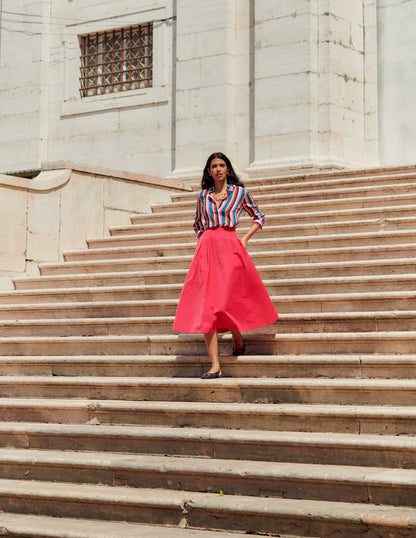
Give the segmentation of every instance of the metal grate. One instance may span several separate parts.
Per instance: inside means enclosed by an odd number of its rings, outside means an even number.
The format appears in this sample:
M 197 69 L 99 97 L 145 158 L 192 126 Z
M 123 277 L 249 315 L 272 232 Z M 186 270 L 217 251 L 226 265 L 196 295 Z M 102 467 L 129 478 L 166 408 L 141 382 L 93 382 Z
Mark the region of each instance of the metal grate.
M 82 97 L 98 95 L 151 87 L 152 83 L 152 57 L 153 27 L 152 23 L 141 24 L 141 25 L 79 36 L 81 51 L 81 63 L 80 92 Z

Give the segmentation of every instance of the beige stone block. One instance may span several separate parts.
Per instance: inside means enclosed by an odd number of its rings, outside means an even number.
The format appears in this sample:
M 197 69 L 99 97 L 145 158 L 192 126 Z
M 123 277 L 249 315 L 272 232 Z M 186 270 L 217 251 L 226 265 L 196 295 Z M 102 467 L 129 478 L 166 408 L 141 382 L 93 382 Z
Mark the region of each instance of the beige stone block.
M 329 9 L 330 13 L 336 17 L 349 21 L 355 24 L 359 24 L 362 23 L 363 17 L 363 0 L 348 0 L 348 3 L 344 0 L 329 0 Z
M 289 16 L 296 17 L 302 14 L 310 12 L 310 0 L 281 0 L 277 1 L 263 0 L 256 0 L 255 8 L 256 16 L 256 21 L 261 21 Z
M 367 140 L 375 139 L 377 137 L 378 131 L 378 114 L 374 113 L 370 113 L 365 115 L 365 135 Z
M 319 90 L 321 99 L 321 103 L 329 103 L 360 112 L 363 112 L 364 103 L 363 98 L 363 83 L 349 78 L 346 76 L 342 76 L 335 74 L 331 75 L 329 74 L 319 78 Z
M 259 79 L 256 83 L 256 96 L 258 99 L 257 109 L 275 109 L 282 106 L 300 104 L 310 101 L 311 97 L 311 84 L 310 73 L 299 73 L 297 74 L 283 75 L 279 77 L 274 77 Z
M 371 83 L 367 82 L 365 85 L 364 90 L 366 110 L 367 113 L 372 113 L 370 112 L 378 113 L 378 87 L 376 83 Z
M 295 17 L 292 15 L 270 20 L 260 21 L 256 24 L 255 35 L 256 47 L 261 48 L 272 47 L 291 43 L 304 40 L 305 36 L 308 36 L 310 31 L 310 17 L 308 12 L 304 14 L 299 14 Z
M 256 136 L 273 135 L 280 134 L 301 132 L 303 130 L 308 130 L 310 125 L 310 107 L 308 103 L 302 104 L 278 108 L 276 108 L 275 114 L 271 114 L 269 109 L 256 111 Z
M 255 73 L 256 79 L 265 78 L 275 76 L 291 74 L 310 71 L 310 51 L 311 47 L 309 36 L 305 36 L 305 41 L 301 41 L 289 44 L 279 46 L 263 48 L 256 48 L 255 63 Z
M 171 202 L 171 195 L 169 191 L 163 188 L 149 187 L 135 182 L 113 179 L 106 179 L 104 182 L 104 205 L 106 209 L 120 210 L 133 212 L 147 213 L 151 212 L 151 205 L 166 204 Z
M 13 277 L 14 276 L 1 275 L 0 273 L 0 290 L 4 290 L 5 291 L 10 290 L 14 290 Z
M 202 31 L 213 30 L 223 28 L 227 25 L 227 3 L 222 0 L 210 0 L 210 2 L 196 2 L 192 0 L 182 0 L 178 4 L 178 35 L 189 34 L 196 34 Z
M 226 28 L 222 28 L 218 29 L 212 29 L 208 31 L 199 32 L 196 38 L 195 51 L 195 58 L 204 58 L 214 56 L 219 56 L 225 53 L 230 53 L 235 43 L 229 43 L 229 34 Z
M 59 234 L 60 190 L 48 192 L 30 192 L 28 195 L 28 231 L 32 233 L 52 236 L 56 236 Z
M 331 46 L 330 65 L 330 71 L 333 73 L 363 82 L 364 80 L 364 67 L 363 54 L 352 49 L 348 49 L 340 45 L 334 44 Z
M 70 182 L 61 192 L 60 240 L 60 251 L 77 248 L 85 248 L 87 238 L 101 235 L 103 231 L 104 216 L 103 211 L 103 179 L 91 177 L 85 174 L 73 173 Z
M 11 189 L 0 185 L 0 266 L 3 271 L 10 271 L 23 272 L 25 269 L 26 247 L 27 192 L 25 190 Z
M 227 112 L 226 89 L 222 83 L 221 85 L 205 87 L 190 90 L 185 92 L 181 92 L 177 101 L 177 114 L 183 119 L 189 119 L 218 114 L 219 111 Z M 213 103 L 215 103 L 216 107 L 213 107 Z
M 289 160 L 294 160 L 301 161 L 310 155 L 311 147 L 310 133 L 305 131 L 290 134 L 286 133 L 282 135 L 276 135 L 256 137 L 255 162 L 259 163 L 272 160 L 286 162 Z
M 178 35 L 176 42 L 176 56 L 178 63 L 191 60 L 197 57 L 197 42 L 198 36 L 195 34 L 186 34 L 184 35 Z
M 127 211 L 125 211 L 105 208 L 104 213 L 104 224 L 105 232 L 104 232 L 106 236 L 110 235 L 108 230 L 112 227 L 124 226 L 131 225 L 131 217 L 134 213 Z
M 202 63 L 200 59 L 193 59 L 184 61 L 177 64 L 177 75 L 178 87 L 184 90 L 188 89 L 199 88 L 201 85 L 202 67 Z
M 32 260 L 35 262 L 55 262 L 59 260 L 59 234 L 54 235 L 38 234 L 32 232 L 28 232 L 27 237 L 27 251 L 26 255 L 28 260 Z

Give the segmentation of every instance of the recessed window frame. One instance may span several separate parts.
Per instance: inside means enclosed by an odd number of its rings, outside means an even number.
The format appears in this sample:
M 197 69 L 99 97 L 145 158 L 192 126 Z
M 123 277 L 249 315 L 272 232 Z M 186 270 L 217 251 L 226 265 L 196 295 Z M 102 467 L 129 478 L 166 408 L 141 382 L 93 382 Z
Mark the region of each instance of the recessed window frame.
M 62 51 L 63 79 L 62 89 L 63 93 L 60 108 L 60 118 L 66 118 L 114 110 L 156 105 L 169 102 L 171 97 L 170 93 L 171 39 L 173 20 L 173 14 L 172 5 L 163 0 L 152 0 L 152 4 L 139 10 L 128 12 L 121 16 L 116 17 L 112 16 L 66 25 Z M 80 53 L 79 36 L 95 32 L 110 31 L 114 29 L 149 22 L 153 22 L 153 54 L 152 87 L 91 96 L 82 98 L 79 89 L 80 63 Z
M 118 92 L 135 90 L 152 87 L 153 83 L 153 22 L 139 24 L 110 30 L 79 35 L 79 42 L 81 51 L 80 60 L 80 94 L 82 98 Z

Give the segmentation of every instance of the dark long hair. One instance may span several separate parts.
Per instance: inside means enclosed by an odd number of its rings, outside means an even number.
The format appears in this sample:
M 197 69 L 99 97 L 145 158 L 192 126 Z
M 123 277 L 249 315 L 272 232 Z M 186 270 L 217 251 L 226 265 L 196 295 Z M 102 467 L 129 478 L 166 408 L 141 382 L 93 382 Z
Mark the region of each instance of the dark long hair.
M 239 178 L 234 170 L 230 160 L 226 155 L 220 152 L 215 152 L 209 156 L 206 164 L 204 169 L 201 184 L 201 188 L 204 189 L 210 188 L 214 186 L 214 181 L 213 177 L 209 174 L 209 170 L 212 160 L 217 159 L 221 159 L 226 163 L 228 171 L 227 172 L 227 184 L 232 184 L 241 186 L 245 186 L 244 185 Z

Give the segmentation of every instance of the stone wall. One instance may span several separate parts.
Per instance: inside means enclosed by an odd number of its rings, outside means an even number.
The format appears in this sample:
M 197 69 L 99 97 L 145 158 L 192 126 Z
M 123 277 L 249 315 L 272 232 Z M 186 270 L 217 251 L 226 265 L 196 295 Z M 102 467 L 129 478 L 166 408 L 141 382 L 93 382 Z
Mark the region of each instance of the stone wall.
M 379 43 L 378 48 L 379 94 L 380 159 L 382 164 L 414 164 L 416 160 L 416 100 L 414 96 L 416 85 L 416 34 L 415 30 L 416 18 L 416 0 L 378 0 L 377 5 Z
M 12 288 L 12 276 L 38 273 L 38 263 L 62 261 L 62 253 L 67 250 L 86 248 L 86 239 L 106 235 L 110 226 L 130 224 L 130 216 L 135 213 L 150 213 L 152 205 L 170 203 L 172 193 L 190 189 L 179 182 L 169 182 L 164 179 L 71 163 L 50 163 L 35 179 L 29 179 L 0 174 L 0 227 L 2 231 L 0 235 L 0 288 Z M 63 165 L 67 168 L 53 169 Z
M 413 100 L 407 98 L 414 86 L 413 52 L 415 41 L 413 26 L 416 14 L 415 0 L 211 0 L 80 0 L 76 2 L 56 0 L 2 0 L 2 29 L 0 33 L 0 108 L 3 116 L 0 131 L 0 169 L 5 172 L 39 167 L 42 162 L 66 159 L 179 179 L 198 177 L 209 153 L 220 150 L 229 154 L 239 171 L 254 175 L 267 175 L 297 170 L 378 166 L 380 146 L 382 163 L 397 164 L 413 160 L 412 149 L 416 141 Z M 143 23 L 154 22 L 153 83 L 152 88 L 81 98 L 79 90 L 80 62 L 79 35 Z

